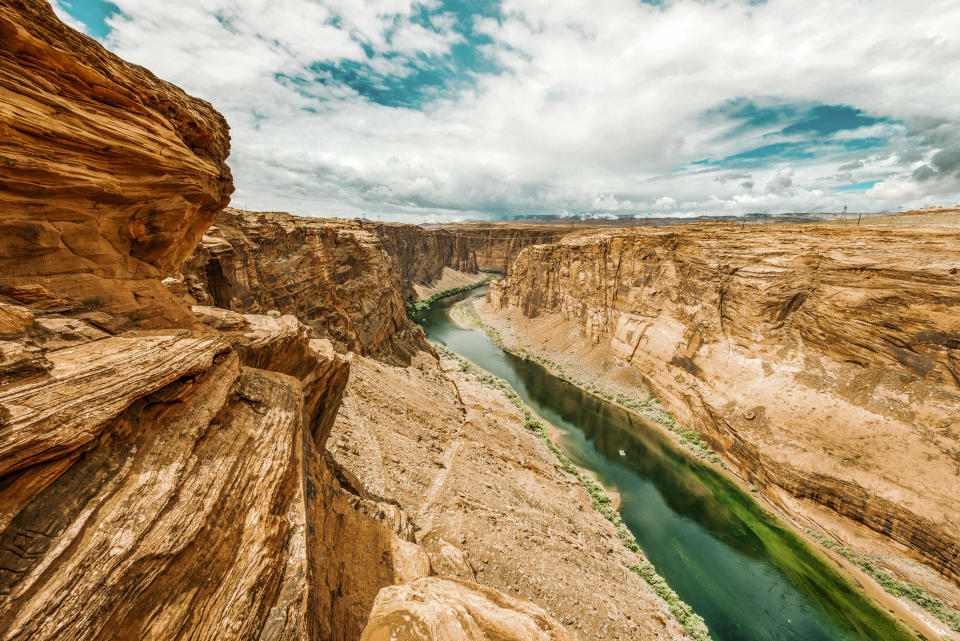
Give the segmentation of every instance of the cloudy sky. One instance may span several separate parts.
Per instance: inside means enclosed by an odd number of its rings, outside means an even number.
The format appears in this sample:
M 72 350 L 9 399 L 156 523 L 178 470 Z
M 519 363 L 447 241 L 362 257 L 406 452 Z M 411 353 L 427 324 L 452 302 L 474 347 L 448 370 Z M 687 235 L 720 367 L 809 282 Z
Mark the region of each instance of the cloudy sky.
M 646 2 L 626 0 L 52 0 L 60 16 L 121 56 L 208 100 L 227 117 L 232 129 L 235 206 L 325 216 L 361 216 L 410 222 L 514 217 L 541 214 L 623 216 L 770 213 L 789 211 L 877 211 L 960 202 L 960 3 L 955 0 L 810 0 Z

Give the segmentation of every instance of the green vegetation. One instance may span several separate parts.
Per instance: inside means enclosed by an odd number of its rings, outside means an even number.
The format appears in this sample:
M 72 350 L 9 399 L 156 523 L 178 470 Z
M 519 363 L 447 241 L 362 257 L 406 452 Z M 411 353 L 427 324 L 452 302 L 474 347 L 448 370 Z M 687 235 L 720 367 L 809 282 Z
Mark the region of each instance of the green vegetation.
M 664 408 L 651 393 L 644 402 L 621 393 L 614 394 L 591 382 L 580 380 L 564 371 L 563 366 L 545 357 L 529 353 L 525 348 L 513 349 L 507 346 L 498 330 L 484 323 L 475 310 L 470 298 L 456 305 L 452 311 L 453 317 L 464 325 L 481 329 L 503 350 L 521 358 L 538 363 L 562 380 L 606 401 L 616 403 L 636 413 L 645 419 L 663 427 L 678 435 L 680 444 L 699 458 L 727 469 L 726 464 L 712 450 L 699 433 L 677 423 L 672 412 Z
M 861 569 L 879 583 L 887 592 L 895 597 L 909 599 L 947 625 L 954 631 L 960 631 L 960 613 L 950 607 L 941 600 L 927 594 L 924 589 L 898 579 L 878 566 L 879 559 L 871 559 L 845 547 L 829 537 L 807 529 L 808 534 L 814 538 L 823 546 L 838 553 L 854 565 Z
M 611 523 L 624 547 L 642 557 L 640 563 L 629 567 L 632 572 L 645 580 L 668 605 L 670 610 L 691 637 L 697 641 L 709 641 L 711 637 L 704 621 L 688 604 L 684 603 L 674 591 L 655 570 L 653 565 L 646 559 L 634 536 L 623 522 L 620 514 L 613 506 L 612 500 L 601 484 L 589 475 L 582 472 L 552 440 L 547 426 L 526 406 L 507 381 L 481 370 L 459 355 L 440 345 L 435 345 L 438 352 L 445 357 L 458 361 L 461 371 L 472 375 L 484 385 L 503 392 L 511 403 L 523 413 L 525 428 L 537 436 L 555 456 L 564 471 L 577 479 L 587 491 L 593 507 Z
M 645 559 L 641 564 L 629 566 L 631 571 L 645 579 L 659 596 L 667 602 L 671 612 L 684 627 L 687 632 L 695 639 L 709 639 L 709 633 L 702 618 L 694 612 L 690 606 L 681 600 L 663 578 L 659 576 L 652 564 Z
M 486 272 L 482 272 L 486 274 L 485 278 L 478 282 L 447 290 L 434 294 L 428 298 L 412 302 L 407 308 L 407 314 L 410 319 L 414 319 L 415 314 L 428 308 L 435 302 L 443 298 L 481 287 L 497 277 L 497 273 Z

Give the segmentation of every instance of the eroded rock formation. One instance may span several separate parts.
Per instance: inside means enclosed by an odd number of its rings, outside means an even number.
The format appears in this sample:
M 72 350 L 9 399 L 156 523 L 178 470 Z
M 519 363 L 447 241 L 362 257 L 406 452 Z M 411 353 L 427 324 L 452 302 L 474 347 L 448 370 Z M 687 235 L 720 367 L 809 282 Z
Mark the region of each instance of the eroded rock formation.
M 362 641 L 392 641 L 400 638 L 406 641 L 483 641 L 490 639 L 513 639 L 525 641 L 573 641 L 574 637 L 542 609 L 531 604 L 474 584 L 438 578 L 424 578 L 410 584 L 390 587 L 381 591 L 376 600 L 369 625 L 364 632 Z
M 532 245 L 556 242 L 566 235 L 579 231 L 574 226 L 540 225 L 508 223 L 461 223 L 463 224 L 439 225 L 428 228 L 445 231 L 454 235 L 475 252 L 477 265 L 480 270 L 508 273 L 518 254 L 525 248 Z
M 749 479 L 777 501 L 778 493 L 814 501 L 910 547 L 946 576 L 960 582 L 960 456 L 960 332 L 960 237 L 953 228 L 784 227 L 744 230 L 732 225 L 706 225 L 653 231 L 610 232 L 529 248 L 520 255 L 509 279 L 490 288 L 491 308 L 520 310 L 527 317 L 553 317 L 574 325 L 585 339 L 607 349 L 620 363 L 630 364 L 682 422 L 699 431 Z
M 478 270 L 476 253 L 471 246 L 457 235 L 444 230 L 427 230 L 417 225 L 377 223 L 362 223 L 363 228 L 373 231 L 379 238 L 384 249 L 394 262 L 395 266 L 394 271 L 399 274 L 405 300 L 413 297 L 413 285 L 427 285 L 441 278 L 445 268 L 468 274 L 475 274 Z
M 74 313 L 95 310 L 111 314 L 120 325 L 155 326 L 192 325 L 192 317 L 160 284 L 159 280 L 179 267 L 233 191 L 231 177 L 225 162 L 230 147 L 225 120 L 207 103 L 192 97 L 140 67 L 123 62 L 92 40 L 61 24 L 44 1 L 20 0 L 0 4 L 0 37 L 4 54 L 0 61 L 0 226 L 0 292 L 28 305 L 44 299 L 45 308 Z
M 413 285 L 429 283 L 439 278 L 445 268 L 469 273 L 477 271 L 474 254 L 452 234 L 445 232 L 428 232 L 417 226 L 371 223 L 354 220 L 304 218 L 281 213 L 248 212 L 226 208 L 183 267 L 181 279 L 168 282 L 170 288 L 197 303 L 257 314 L 271 310 L 293 314 L 342 348 L 364 354 L 394 355 L 408 360 L 413 351 L 427 347 L 420 330 L 406 318 L 406 301 L 414 296 Z
M 645 581 L 628 569 L 642 560 L 623 546 L 613 526 L 593 506 L 583 486 L 561 468 L 554 454 L 524 426 L 524 417 L 503 394 L 480 383 L 476 376 L 463 372 L 457 361 L 442 361 L 442 371 L 432 356 L 422 352 L 410 367 L 393 366 L 364 357 L 356 357 L 344 401 L 326 446 L 336 461 L 373 494 L 392 497 L 409 517 L 416 539 L 428 555 L 433 574 L 450 580 L 475 582 L 543 608 L 584 641 L 618 639 L 689 639 L 666 606 Z M 446 620 L 448 607 L 442 603 L 406 609 L 391 604 L 378 599 L 371 625 L 382 616 L 397 612 L 411 620 Z M 470 596 L 480 610 L 467 606 L 463 610 L 485 618 L 499 616 L 485 597 Z M 414 595 L 420 592 L 412 587 L 395 594 Z

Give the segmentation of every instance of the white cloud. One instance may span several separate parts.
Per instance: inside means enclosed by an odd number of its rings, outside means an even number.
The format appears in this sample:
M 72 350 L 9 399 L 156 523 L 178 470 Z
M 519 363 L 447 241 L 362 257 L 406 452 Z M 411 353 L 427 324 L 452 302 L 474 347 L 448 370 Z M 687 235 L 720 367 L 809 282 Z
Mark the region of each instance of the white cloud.
M 466 78 L 458 93 L 439 91 L 419 109 L 375 103 L 348 86 L 323 75 L 324 64 L 369 65 L 377 76 L 411 77 L 415 68 L 465 42 L 452 13 L 435 14 L 427 28 L 419 17 L 422 9 L 443 10 L 439 0 L 322 0 L 114 0 L 122 13 L 110 19 L 109 48 L 212 102 L 231 122 L 237 206 L 324 215 L 377 215 L 419 220 L 513 213 L 606 212 L 628 214 L 670 210 L 676 215 L 840 208 L 886 209 L 927 199 L 945 203 L 960 200 L 960 187 L 945 174 L 918 184 L 912 173 L 939 149 L 960 148 L 960 136 L 934 129 L 937 123 L 960 123 L 960 4 L 948 1 L 907 2 L 879 0 L 850 3 L 792 0 L 711 3 L 678 1 L 663 7 L 623 0 L 595 0 L 587 11 L 575 0 L 503 0 L 500 20 L 474 18 L 475 28 L 494 40 L 482 49 L 503 71 Z M 707 157 L 715 161 L 775 141 L 761 128 L 729 135 L 736 123 L 705 115 L 737 97 L 763 104 L 845 104 L 890 121 L 830 135 L 837 152 L 748 167 L 749 178 L 716 179 L 743 170 L 691 164 Z M 843 145 L 871 135 L 889 140 L 888 148 L 857 151 Z M 847 181 L 884 180 L 868 191 L 837 193 L 833 188 Z M 863 158 L 862 166 L 838 173 L 838 166 Z
M 676 208 L 677 204 L 674 198 L 668 196 L 664 196 L 659 198 L 653 205 L 654 209 L 662 210 L 666 209 L 667 210 Z

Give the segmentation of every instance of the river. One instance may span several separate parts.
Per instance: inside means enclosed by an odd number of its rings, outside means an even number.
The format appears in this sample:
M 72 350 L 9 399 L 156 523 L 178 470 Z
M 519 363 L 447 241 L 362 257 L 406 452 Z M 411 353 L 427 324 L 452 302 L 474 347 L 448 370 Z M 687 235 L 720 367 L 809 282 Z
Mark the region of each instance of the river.
M 604 486 L 621 494 L 620 514 L 653 564 L 674 590 L 704 618 L 715 641 L 891 641 L 916 639 L 843 578 L 831 565 L 730 480 L 705 463 L 680 450 L 668 436 L 621 407 L 595 397 L 558 378 L 539 365 L 502 351 L 484 332 L 459 326 L 447 314 L 458 301 L 485 293 L 485 288 L 441 300 L 416 317 L 430 338 L 509 382 L 527 406 L 560 430 L 552 437 L 576 465 L 591 471 Z

